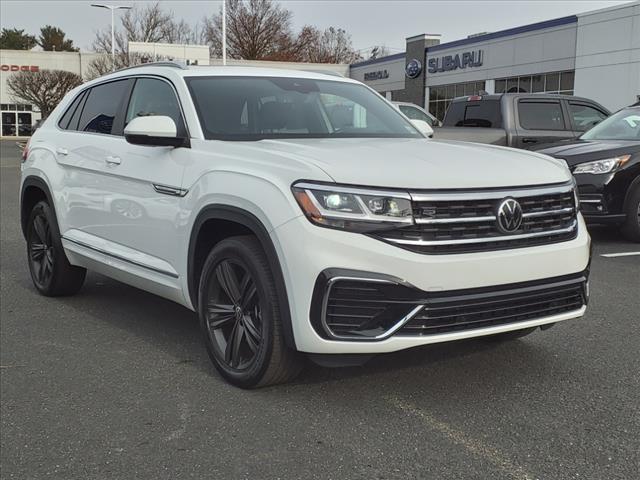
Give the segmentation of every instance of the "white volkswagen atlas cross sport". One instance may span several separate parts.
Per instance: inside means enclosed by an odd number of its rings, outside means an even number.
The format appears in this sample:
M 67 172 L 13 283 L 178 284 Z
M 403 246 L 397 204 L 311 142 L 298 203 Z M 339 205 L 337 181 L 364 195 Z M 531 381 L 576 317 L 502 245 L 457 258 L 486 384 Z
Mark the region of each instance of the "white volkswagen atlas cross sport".
M 21 217 L 32 281 L 39 292 L 50 297 L 78 292 L 88 268 L 171 300 L 197 312 L 210 359 L 229 383 L 248 388 L 290 380 L 300 371 L 304 354 L 323 365 L 362 361 L 374 354 L 472 337 L 514 338 L 561 321 L 582 317 L 587 304 L 590 239 L 579 211 L 571 175 L 563 162 L 534 153 L 472 144 L 433 141 L 381 96 L 355 80 L 315 73 L 241 67 L 187 67 L 165 63 L 128 68 L 92 81 L 73 90 L 35 133 L 23 158 L 21 192 Z

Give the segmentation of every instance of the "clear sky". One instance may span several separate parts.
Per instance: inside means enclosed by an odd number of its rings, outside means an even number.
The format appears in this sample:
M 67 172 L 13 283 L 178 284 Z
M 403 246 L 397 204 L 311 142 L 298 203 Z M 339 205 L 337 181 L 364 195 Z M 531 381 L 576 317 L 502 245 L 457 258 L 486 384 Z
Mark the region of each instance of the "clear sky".
M 540 0 L 509 0 L 497 1 L 469 0 L 465 1 L 387 0 L 287 0 L 279 2 L 293 12 L 293 23 L 296 30 L 306 23 L 322 28 L 332 26 L 344 28 L 351 34 L 355 49 L 364 49 L 377 44 L 385 44 L 393 54 L 404 50 L 405 38 L 422 33 L 442 33 L 442 42 L 457 40 L 473 33 L 494 31 L 621 4 L 628 1 Z M 60 26 L 81 50 L 90 49 L 96 30 L 110 26 L 110 19 L 108 10 L 90 7 L 91 1 L 81 0 L 1 0 L 0 5 L 0 25 L 4 28 L 21 28 L 35 35 L 44 24 Z M 195 24 L 205 16 L 218 11 L 221 5 L 221 1 L 161 0 L 161 5 L 165 9 L 173 12 L 176 18 Z M 116 4 L 124 5 L 143 4 L 153 2 L 118 0 Z

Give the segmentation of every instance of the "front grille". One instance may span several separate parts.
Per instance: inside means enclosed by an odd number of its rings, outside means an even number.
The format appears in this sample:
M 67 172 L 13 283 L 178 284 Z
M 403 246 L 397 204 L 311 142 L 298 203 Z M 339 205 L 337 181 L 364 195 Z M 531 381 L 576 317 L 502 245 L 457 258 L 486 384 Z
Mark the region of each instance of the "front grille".
M 525 247 L 561 242 L 575 238 L 577 231 L 577 214 L 571 183 L 559 187 L 524 189 L 516 191 L 483 191 L 459 193 L 427 194 L 412 194 L 415 224 L 375 233 L 379 238 L 415 252 L 432 254 L 463 253 Z M 499 204 L 505 199 L 510 197 L 517 200 L 521 207 L 523 216 L 521 226 L 513 232 L 505 233 L 498 228 L 496 212 Z
M 514 284 L 439 292 L 426 292 L 396 280 L 364 278 L 319 276 L 314 293 L 311 316 L 314 328 L 323 338 L 359 340 L 380 340 L 392 335 L 419 336 L 474 329 L 537 319 L 580 309 L 587 302 L 586 285 L 588 271 L 577 274 Z
M 452 291 L 428 297 L 424 308 L 400 329 L 398 334 L 415 336 L 445 333 L 515 323 L 578 310 L 586 303 L 585 276 L 570 278 L 551 279 L 541 282 L 530 282 L 521 284 L 517 287 L 512 285 L 469 290 Z

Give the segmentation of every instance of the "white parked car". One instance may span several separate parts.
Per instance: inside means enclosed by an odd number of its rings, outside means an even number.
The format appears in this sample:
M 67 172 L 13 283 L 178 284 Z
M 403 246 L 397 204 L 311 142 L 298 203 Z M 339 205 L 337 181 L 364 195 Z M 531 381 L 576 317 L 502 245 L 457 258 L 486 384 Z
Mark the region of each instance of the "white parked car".
M 412 120 L 419 120 L 423 121 L 428 124 L 432 128 L 441 126 L 442 124 L 437 118 L 427 111 L 421 107 L 412 103 L 406 102 L 397 102 L 395 101 L 391 103 L 402 112 L 407 117 Z
M 240 67 L 188 67 L 162 63 L 121 70 L 75 88 L 38 129 L 24 153 L 21 189 L 21 216 L 33 284 L 44 296 L 72 295 L 81 288 L 87 268 L 174 301 L 198 313 L 210 358 L 223 376 L 233 384 L 247 388 L 288 381 L 300 371 L 303 353 L 319 363 L 336 365 L 363 361 L 374 354 L 473 337 L 514 338 L 584 314 L 587 302 L 590 240 L 576 202 L 574 182 L 564 162 L 541 155 L 497 147 L 430 141 L 382 97 L 357 81 L 314 73 Z

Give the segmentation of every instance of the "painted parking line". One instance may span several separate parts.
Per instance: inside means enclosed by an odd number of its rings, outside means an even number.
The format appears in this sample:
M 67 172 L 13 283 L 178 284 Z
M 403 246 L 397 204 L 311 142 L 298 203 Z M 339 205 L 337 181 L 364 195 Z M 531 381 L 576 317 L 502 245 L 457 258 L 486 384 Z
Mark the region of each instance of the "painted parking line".
M 538 477 L 524 470 L 522 466 L 514 462 L 507 456 L 494 447 L 488 445 L 479 438 L 475 438 L 445 422 L 436 418 L 428 412 L 407 401 L 395 396 L 389 396 L 385 398 L 388 403 L 406 414 L 419 418 L 423 424 L 432 430 L 440 433 L 453 443 L 464 448 L 470 453 L 492 464 L 506 476 L 518 480 L 532 480 Z
M 629 256 L 640 256 L 640 251 L 636 251 L 638 252 L 623 252 L 617 253 L 601 254 L 600 256 L 607 258 L 611 258 Z

